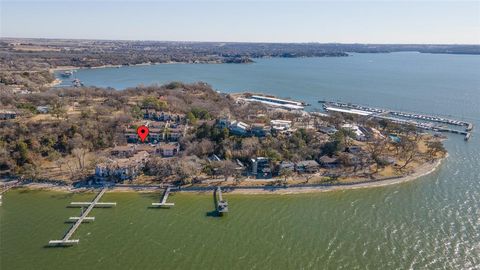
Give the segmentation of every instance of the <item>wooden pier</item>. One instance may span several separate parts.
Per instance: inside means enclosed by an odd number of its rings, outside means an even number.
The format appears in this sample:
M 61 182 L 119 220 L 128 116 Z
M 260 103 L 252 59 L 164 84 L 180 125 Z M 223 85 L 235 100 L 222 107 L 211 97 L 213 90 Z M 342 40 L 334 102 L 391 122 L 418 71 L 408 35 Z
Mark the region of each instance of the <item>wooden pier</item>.
M 216 209 L 219 214 L 227 213 L 229 211 L 228 208 L 228 202 L 224 200 L 223 199 L 222 192 L 220 187 L 217 187 L 216 191 L 216 195 L 218 195 L 218 199 L 216 202 L 217 204 Z
M 104 194 L 107 190 L 107 188 L 103 188 L 96 196 L 92 202 L 72 202 L 71 205 L 74 206 L 78 206 L 82 207 L 82 212 L 81 216 L 77 217 L 70 217 L 69 220 L 72 221 L 76 221 L 70 229 L 61 240 L 50 240 L 48 245 L 57 246 L 66 246 L 78 243 L 80 241 L 77 239 L 70 239 L 75 232 L 81 224 L 83 222 L 92 221 L 96 218 L 92 217 L 88 217 L 88 214 L 96 207 L 107 207 L 116 206 L 116 203 L 100 203 L 99 201 Z M 83 206 L 88 206 L 84 211 Z
M 169 195 L 171 191 L 171 187 L 169 185 L 164 191 L 163 196 L 162 194 L 162 198 L 160 202 L 161 203 L 152 203 L 152 206 L 166 207 L 170 207 L 174 206 L 174 203 L 167 203 L 167 200 Z

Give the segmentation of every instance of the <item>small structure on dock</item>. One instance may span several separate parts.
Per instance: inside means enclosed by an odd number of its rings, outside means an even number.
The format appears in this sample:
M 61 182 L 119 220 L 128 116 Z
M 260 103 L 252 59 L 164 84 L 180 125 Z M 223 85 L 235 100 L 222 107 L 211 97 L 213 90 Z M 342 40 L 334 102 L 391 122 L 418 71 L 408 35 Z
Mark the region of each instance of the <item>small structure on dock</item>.
M 219 214 L 227 213 L 229 211 L 228 208 L 228 202 L 224 200 L 223 199 L 222 192 L 220 187 L 217 187 L 216 191 L 215 191 L 217 196 L 218 194 L 218 199 L 216 200 L 217 206 L 216 204 L 216 209 Z
M 171 191 L 171 187 L 169 185 L 164 191 L 163 196 L 162 194 L 162 198 L 160 202 L 161 203 L 152 203 L 152 206 L 166 207 L 170 207 L 174 206 L 174 203 L 167 203 L 167 200 L 169 195 Z
M 79 243 L 79 239 L 70 239 L 74 233 L 78 228 L 82 222 L 94 221 L 96 219 L 93 217 L 88 217 L 88 214 L 96 207 L 109 207 L 116 206 L 116 202 L 98 202 L 108 189 L 105 187 L 98 193 L 92 202 L 71 202 L 70 206 L 77 206 L 82 207 L 82 211 L 80 217 L 69 217 L 69 221 L 74 221 L 75 223 L 73 225 L 61 240 L 50 240 L 48 244 L 51 246 L 68 246 Z M 88 207 L 84 210 L 85 205 Z

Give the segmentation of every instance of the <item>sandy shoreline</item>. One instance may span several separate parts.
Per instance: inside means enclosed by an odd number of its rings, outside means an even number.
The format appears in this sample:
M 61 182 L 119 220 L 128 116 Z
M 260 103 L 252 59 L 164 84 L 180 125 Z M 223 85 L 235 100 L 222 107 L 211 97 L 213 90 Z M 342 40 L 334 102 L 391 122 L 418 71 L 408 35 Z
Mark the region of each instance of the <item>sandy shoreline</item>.
M 256 188 L 228 187 L 223 188 L 230 189 L 227 193 L 252 195 L 259 194 L 297 194 L 312 193 L 332 191 L 381 187 L 408 182 L 414 180 L 432 173 L 439 167 L 443 160 L 443 158 L 430 163 L 427 163 L 417 169 L 417 171 L 411 174 L 399 178 L 347 185 L 316 186 L 298 187 L 268 187 L 270 186 Z M 76 188 L 68 185 L 62 186 L 49 183 L 31 183 L 20 186 L 29 189 L 65 192 L 88 192 L 92 190 L 91 188 Z M 161 188 L 157 186 L 147 187 L 132 187 L 118 186 L 111 188 L 111 192 L 158 192 Z M 209 190 L 190 190 L 187 188 L 182 190 L 179 192 L 199 193 L 203 193 Z

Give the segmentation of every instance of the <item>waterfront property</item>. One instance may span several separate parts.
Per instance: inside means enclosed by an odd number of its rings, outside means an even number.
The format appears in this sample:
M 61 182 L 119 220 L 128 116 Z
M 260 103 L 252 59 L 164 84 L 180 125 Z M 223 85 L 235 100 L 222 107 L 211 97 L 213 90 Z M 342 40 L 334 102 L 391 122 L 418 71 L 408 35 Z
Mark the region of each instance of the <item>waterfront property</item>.
M 319 158 L 319 162 L 322 167 L 329 168 L 334 168 L 340 166 L 338 158 L 332 157 L 326 156 L 328 155 L 324 155 Z
M 272 177 L 272 171 L 271 166 L 270 159 L 265 157 L 259 157 L 251 159 L 251 174 L 257 178 L 260 179 L 267 179 Z
M 295 164 L 295 170 L 299 173 L 315 173 L 319 171 L 320 167 L 320 166 L 317 161 L 313 160 L 303 160 L 305 161 L 300 161 Z
M 162 144 L 158 147 L 157 152 L 161 154 L 164 157 L 172 157 L 178 154 L 180 150 L 180 147 L 178 143 L 171 143 L 169 144 Z
M 105 162 L 97 164 L 95 170 L 95 180 L 100 183 L 111 182 L 111 181 L 116 182 L 127 180 L 131 180 L 135 178 L 141 172 L 147 161 L 149 156 L 148 152 L 144 151 L 141 151 L 136 153 L 132 156 L 128 158 L 109 159 Z

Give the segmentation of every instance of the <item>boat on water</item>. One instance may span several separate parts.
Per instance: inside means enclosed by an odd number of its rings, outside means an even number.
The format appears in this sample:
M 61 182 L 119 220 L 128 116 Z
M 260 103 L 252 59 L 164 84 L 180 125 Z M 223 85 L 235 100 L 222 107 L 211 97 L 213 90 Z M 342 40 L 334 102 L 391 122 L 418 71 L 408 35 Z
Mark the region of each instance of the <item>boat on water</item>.
M 85 85 L 77 78 L 73 80 L 72 79 L 72 83 L 74 87 L 80 87 Z
M 60 75 L 61 77 L 68 78 L 72 76 L 73 75 L 73 71 L 69 70 L 65 71 L 63 71 Z

